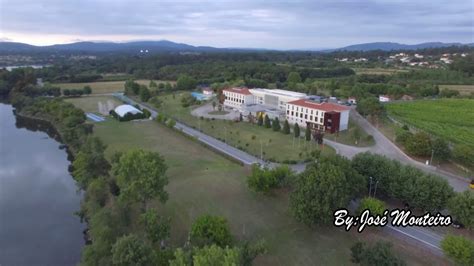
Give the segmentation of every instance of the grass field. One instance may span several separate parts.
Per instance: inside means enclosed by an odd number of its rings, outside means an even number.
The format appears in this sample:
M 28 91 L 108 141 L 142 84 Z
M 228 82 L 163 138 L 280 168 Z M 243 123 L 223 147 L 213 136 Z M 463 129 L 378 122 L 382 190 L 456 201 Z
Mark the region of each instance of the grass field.
M 70 98 L 66 98 L 65 101 L 70 102 L 74 104 L 86 112 L 97 113 L 99 113 L 98 105 L 99 101 L 105 104 L 109 101 L 113 103 L 115 107 L 122 104 L 123 103 L 113 97 L 107 96 L 81 96 L 83 97 Z
M 57 83 L 51 84 L 59 87 L 62 89 L 81 89 L 85 86 L 90 86 L 92 89 L 92 94 L 97 94 L 110 93 L 124 91 L 124 87 L 125 81 L 102 81 L 98 82 L 78 83 Z M 150 80 L 135 80 L 137 83 L 149 86 Z M 155 80 L 156 83 L 165 83 L 166 81 Z M 173 85 L 176 81 L 168 81 Z
M 286 136 L 280 132 L 275 132 L 269 129 L 245 122 L 238 122 L 219 120 L 200 119 L 191 115 L 191 109 L 182 107 L 181 104 L 181 98 L 182 94 L 177 94 L 173 97 L 172 95 L 159 96 L 163 103 L 159 110 L 168 115 L 186 124 L 202 131 L 209 135 L 222 140 L 255 156 L 259 157 L 263 154 L 264 159 L 269 159 L 280 162 L 289 161 L 302 161 L 310 156 L 311 151 L 316 150 L 321 150 L 323 154 L 334 154 L 335 152 L 331 147 L 325 146 L 321 149 L 314 141 L 308 142 L 301 138 L 294 138 L 292 134 Z
M 396 103 L 385 105 L 389 114 L 396 119 L 422 130 L 455 143 L 460 143 L 468 145 L 474 148 L 474 100 L 466 99 L 443 99 L 439 100 L 432 100 L 418 101 L 403 103 Z
M 459 91 L 461 95 L 472 95 L 470 94 L 474 93 L 474 85 L 439 85 L 440 90 L 445 89 L 449 89 Z
M 363 147 L 371 146 L 375 144 L 374 138 L 369 137 L 367 133 L 358 125 L 350 120 L 349 121 L 349 125 L 348 129 L 337 134 L 325 134 L 324 137 L 330 140 L 336 141 L 340 143 L 352 146 Z M 355 131 L 359 132 L 358 139 L 356 134 Z
M 170 181 L 166 188 L 169 193 L 169 200 L 164 206 L 160 207 L 165 215 L 171 216 L 171 242 L 175 245 L 183 245 L 187 238 L 189 228 L 194 219 L 200 215 L 209 213 L 226 217 L 230 223 L 232 232 L 238 240 L 249 240 L 263 238 L 267 242 L 268 253 L 257 258 L 254 265 L 350 265 L 350 246 L 360 239 L 369 240 L 385 239 L 393 242 L 396 250 L 411 265 L 435 264 L 439 258 L 427 255 L 421 256 L 417 248 L 392 238 L 389 234 L 365 232 L 363 234 L 349 233 L 330 226 L 310 228 L 295 221 L 288 212 L 288 194 L 284 191 L 279 191 L 270 196 L 258 195 L 249 191 L 244 180 L 249 170 L 230 161 L 180 134 L 153 121 L 137 122 L 120 122 L 111 119 L 105 122 L 94 124 L 94 134 L 102 139 L 108 146 L 105 154 L 109 158 L 115 152 L 138 148 L 160 152 L 164 157 L 169 168 L 167 172 Z M 98 97 L 69 99 L 69 101 L 82 108 L 97 104 Z M 94 104 L 85 104 L 84 99 L 88 99 Z

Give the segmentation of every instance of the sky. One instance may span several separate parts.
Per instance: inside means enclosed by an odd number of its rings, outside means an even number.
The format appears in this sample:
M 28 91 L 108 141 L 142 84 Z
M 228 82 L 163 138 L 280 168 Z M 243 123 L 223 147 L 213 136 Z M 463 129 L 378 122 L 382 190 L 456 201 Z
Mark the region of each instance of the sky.
M 474 42 L 474 0 L 304 0 L 285 1 L 275 0 L 217 0 L 213 1 L 181 0 L 174 1 L 136 0 L 0 0 L 0 41 L 13 41 L 39 45 L 45 45 L 83 41 L 106 41 L 121 42 L 137 40 L 167 40 L 195 45 L 225 47 L 283 49 L 310 49 L 333 48 L 360 43 L 386 41 L 410 44 L 436 41 L 469 43 Z

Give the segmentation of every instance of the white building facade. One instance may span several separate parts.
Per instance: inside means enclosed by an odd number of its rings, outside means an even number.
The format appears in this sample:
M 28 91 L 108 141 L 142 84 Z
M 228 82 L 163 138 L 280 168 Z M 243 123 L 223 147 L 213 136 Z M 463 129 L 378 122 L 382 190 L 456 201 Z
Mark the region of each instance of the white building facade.
M 254 99 L 254 103 L 267 106 L 271 108 L 275 108 L 285 112 L 287 103 L 293 101 L 306 98 L 308 96 L 304 93 L 302 93 L 284 90 L 276 89 L 267 89 L 258 88 L 254 89 L 249 89 L 250 93 L 255 97 Z
M 254 102 L 254 97 L 250 92 L 248 88 L 231 88 L 229 89 L 225 89 L 224 88 L 223 93 L 225 97 L 224 102 L 224 106 L 230 108 L 240 110 L 242 110 L 242 106 L 248 104 L 253 104 Z
M 286 118 L 290 124 L 297 124 L 301 127 L 305 128 L 309 126 L 315 129 L 329 131 L 332 133 L 349 129 L 348 128 L 349 115 L 350 109 L 347 107 L 332 103 L 317 103 L 309 100 L 302 99 L 287 103 Z

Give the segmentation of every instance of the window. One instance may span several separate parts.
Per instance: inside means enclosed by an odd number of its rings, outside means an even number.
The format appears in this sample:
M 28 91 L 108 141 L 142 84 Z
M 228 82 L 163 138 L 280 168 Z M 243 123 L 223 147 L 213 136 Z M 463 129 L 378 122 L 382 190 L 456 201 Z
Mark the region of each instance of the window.
M 310 116 L 310 120 L 313 120 L 313 116 L 311 114 Z
M 303 117 L 303 113 L 300 113 L 300 118 L 302 118 Z
M 323 123 L 323 118 L 321 116 L 320 120 L 320 123 Z
M 307 119 L 308 115 L 306 114 L 305 113 L 304 118 Z
M 294 116 L 294 112 L 292 110 L 291 112 L 291 116 Z
M 286 113 L 288 114 L 286 115 L 289 115 L 290 111 L 288 109 Z

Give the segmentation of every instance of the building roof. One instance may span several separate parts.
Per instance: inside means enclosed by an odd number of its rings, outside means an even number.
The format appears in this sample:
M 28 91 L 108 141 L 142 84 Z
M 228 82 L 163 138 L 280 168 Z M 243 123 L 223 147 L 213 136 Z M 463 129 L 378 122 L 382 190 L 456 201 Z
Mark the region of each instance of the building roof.
M 250 89 L 250 92 L 253 93 L 262 93 L 275 95 L 282 96 L 298 98 L 303 98 L 307 96 L 305 93 L 296 92 L 292 91 L 277 89 L 276 89 L 256 88 L 254 89 Z
M 234 93 L 246 95 L 251 95 L 251 93 L 248 88 L 229 88 L 227 89 L 222 90 L 225 91 L 232 92 Z
M 348 110 L 351 108 L 337 104 L 323 102 L 325 103 L 319 103 L 312 101 L 304 99 L 301 99 L 287 103 L 308 108 L 313 109 L 321 110 L 326 112 L 335 111 L 339 112 Z
M 124 117 L 127 113 L 137 114 L 138 113 L 143 113 L 132 105 L 125 104 L 123 105 L 117 106 L 114 110 L 120 117 Z

